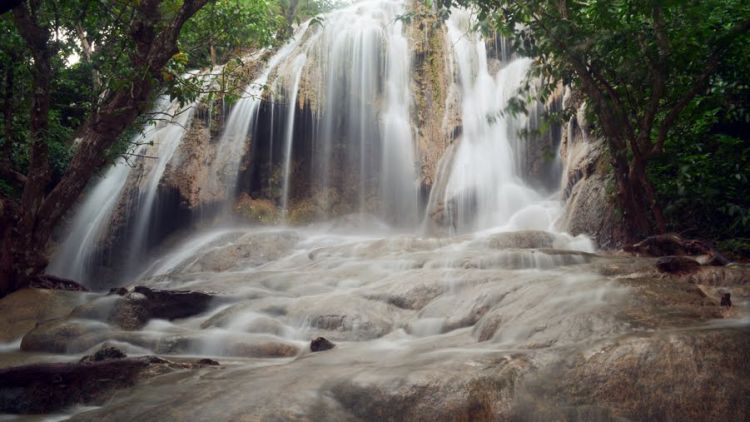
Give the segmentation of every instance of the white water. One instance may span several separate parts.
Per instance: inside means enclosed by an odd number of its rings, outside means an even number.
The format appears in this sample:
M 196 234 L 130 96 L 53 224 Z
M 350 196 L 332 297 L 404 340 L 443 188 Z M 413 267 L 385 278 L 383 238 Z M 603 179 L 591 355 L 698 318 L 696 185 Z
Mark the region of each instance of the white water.
M 195 102 L 178 109 L 173 120 L 152 136 L 154 147 L 146 151 L 154 151 L 156 155 L 156 162 L 147 175 L 145 187 L 139 190 L 133 231 L 129 247 L 129 268 L 135 267 L 142 258 L 143 254 L 148 247 L 148 233 L 151 228 L 151 219 L 157 199 L 158 188 L 168 164 L 172 159 L 189 126 L 195 110 Z
M 297 110 L 297 96 L 303 67 L 306 61 L 306 56 L 300 53 L 295 59 L 293 63 L 293 78 L 294 82 L 289 95 L 287 103 L 288 110 L 284 149 L 283 181 L 282 200 L 282 208 L 283 212 L 288 212 L 289 194 L 289 180 L 291 176 L 292 151 L 294 132 L 295 111 Z
M 233 204 L 243 158 L 252 142 L 254 149 L 266 144 L 268 167 L 280 167 L 279 206 L 285 216 L 304 195 L 314 200 L 320 217 L 332 217 L 349 212 L 373 214 L 390 225 L 415 230 L 419 219 L 413 115 L 411 84 L 411 53 L 402 22 L 396 18 L 407 10 L 400 1 L 361 1 L 327 16 L 322 26 L 301 25 L 292 40 L 275 52 L 257 78 L 245 90 L 244 95 L 232 109 L 210 165 L 208 183 L 201 191 L 213 193 L 222 192 L 226 208 Z M 454 83 L 449 89 L 459 98 L 462 135 L 449 149 L 437 175 L 432 195 L 444 206 L 446 225 L 454 233 L 532 229 L 553 230 L 562 206 L 557 198 L 546 198 L 521 180 L 514 145 L 520 142 L 518 132 L 528 124 L 525 118 L 504 113 L 508 100 L 515 95 L 530 66 L 530 59 L 513 59 L 491 75 L 484 39 L 468 30 L 471 24 L 468 12 L 455 10 L 446 25 L 448 52 Z M 52 269 L 62 275 L 86 280 L 86 270 L 107 227 L 130 172 L 116 167 L 89 195 Z M 194 109 L 192 104 L 179 112 L 173 123 L 148 133 L 155 146 L 141 153 L 158 156 L 140 183 L 130 239 L 128 267 L 142 272 L 141 260 L 148 244 L 159 184 L 190 122 Z M 311 107 L 313 123 L 303 139 L 298 139 L 302 103 Z M 251 139 L 259 123 L 268 125 L 266 138 Z M 258 166 L 260 157 L 250 157 L 246 165 Z M 299 182 L 305 182 L 308 192 L 294 188 Z M 586 241 L 580 241 L 577 248 L 591 250 Z M 265 100 L 267 112 L 259 114 Z M 277 109 L 276 100 L 286 105 Z M 271 174 L 260 174 L 271 180 Z
M 399 1 L 363 1 L 327 15 L 323 27 L 310 28 L 304 42 L 294 46 L 300 55 L 287 55 L 274 70 L 275 62 L 269 66 L 277 75 L 271 101 L 283 101 L 287 106 L 299 108 L 298 97 L 311 102 L 313 121 L 311 131 L 301 143 L 291 138 L 300 132 L 294 128 L 302 122 L 298 110 L 287 110 L 281 128 L 270 122 L 271 139 L 256 139 L 255 142 L 266 143 L 270 164 L 281 162 L 281 207 L 285 212 L 294 206 L 291 196 L 295 185 L 303 183 L 311 187 L 303 195 L 313 199 L 320 207 L 320 217 L 332 217 L 343 212 L 370 212 L 398 226 L 412 225 L 418 221 L 416 180 L 411 118 L 410 69 L 410 53 L 403 26 L 395 18 L 405 10 Z M 273 133 L 284 133 L 284 148 L 281 161 L 273 157 Z M 292 160 L 304 160 L 304 171 L 291 172 Z M 293 150 L 293 145 L 304 144 L 307 157 Z M 298 68 L 301 55 L 307 58 L 302 68 Z
M 97 251 L 108 232 L 113 212 L 122 200 L 123 190 L 133 169 L 130 164 L 119 158 L 89 191 L 84 194 L 82 202 L 78 206 L 61 242 L 52 258 L 47 271 L 56 275 L 84 282 L 88 281 L 90 267 L 95 263 Z M 162 124 L 147 125 L 141 133 L 131 141 L 138 145 L 132 153 L 136 156 L 148 154 L 150 144 L 166 126 Z M 158 101 L 152 112 L 158 117 L 174 108 L 176 104 L 170 104 L 167 97 L 163 96 Z
M 513 145 L 523 141 L 518 133 L 529 124 L 523 115 L 514 116 L 506 112 L 508 101 L 517 94 L 531 65 L 531 59 L 525 58 L 514 59 L 500 68 L 495 74 L 490 74 L 485 43 L 479 35 L 470 31 L 471 17 L 467 11 L 455 10 L 447 23 L 449 41 L 452 48 L 456 82 L 461 100 L 462 133 L 449 172 L 441 177 L 449 177 L 442 198 L 447 207 L 451 228 L 461 232 L 495 228 L 514 230 L 532 229 L 553 230 L 555 221 L 559 216 L 561 205 L 558 200 L 547 200 L 529 186 L 521 179 Z
M 223 192 L 222 196 L 226 202 L 231 203 L 234 197 L 240 165 L 248 144 L 247 139 L 253 123 L 256 118 L 271 71 L 294 50 L 307 29 L 307 24 L 303 24 L 296 32 L 292 39 L 277 51 L 270 59 L 258 78 L 245 88 L 241 99 L 234 105 L 226 122 L 223 133 L 218 143 L 216 157 L 212 162 L 209 173 L 209 185 L 202 188 L 208 192 Z

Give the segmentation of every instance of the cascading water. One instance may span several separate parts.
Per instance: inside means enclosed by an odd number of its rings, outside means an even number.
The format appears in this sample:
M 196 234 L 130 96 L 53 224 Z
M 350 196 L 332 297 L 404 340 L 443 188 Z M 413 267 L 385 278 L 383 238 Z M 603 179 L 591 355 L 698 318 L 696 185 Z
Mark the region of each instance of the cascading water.
M 160 130 L 154 133 L 151 139 L 155 146 L 156 161 L 145 179 L 145 186 L 139 190 L 135 205 L 137 211 L 135 215 L 129 248 L 128 268 L 135 268 L 148 248 L 148 235 L 152 225 L 152 216 L 156 205 L 158 188 L 166 169 L 176 152 L 193 116 L 196 104 L 192 103 L 182 107 L 178 108 L 172 120 Z
M 276 199 L 284 217 L 296 219 L 295 210 L 313 202 L 317 217 L 329 217 L 348 212 L 372 213 L 396 225 L 404 226 L 418 222 L 414 148 L 410 118 L 410 66 L 408 46 L 402 24 L 395 18 L 404 11 L 400 2 L 361 2 L 326 16 L 323 26 L 298 31 L 294 41 L 281 49 L 269 63 L 259 82 L 273 81 L 264 102 L 240 104 L 233 111 L 226 133 L 238 133 L 245 137 L 248 130 L 253 129 L 251 165 L 257 167 L 251 174 L 251 193 Z M 274 179 L 279 176 L 278 192 L 270 192 L 266 181 Z M 234 145 L 242 148 L 240 136 L 232 135 Z
M 726 334 L 703 323 L 732 311 L 710 301 L 715 284 L 701 286 L 655 272 L 652 258 L 594 255 L 587 239 L 552 231 L 560 203 L 527 180 L 517 132 L 536 120 L 502 113 L 525 77 L 531 60 L 513 57 L 502 43 L 495 53 L 472 31 L 468 14 L 457 9 L 431 42 L 443 49 L 432 64 L 445 67 L 451 82 L 437 115 L 444 114 L 445 142 L 432 166 L 423 166 L 420 93 L 414 68 L 429 55 L 410 46 L 421 22 L 407 26 L 396 16 L 408 10 L 400 1 L 360 2 L 326 16 L 322 25 L 301 26 L 294 39 L 274 53 L 233 109 L 217 142 L 209 134 L 200 139 L 199 164 L 208 166 L 207 196 L 235 206 L 235 192 L 263 199 L 284 210 L 285 224 L 276 226 L 243 225 L 240 220 L 190 231 L 167 241 L 132 284 L 163 291 L 150 297 L 135 288 L 123 296 L 89 293 L 76 300 L 85 305 L 69 312 L 70 317 L 43 322 L 21 341 L 0 344 L 0 358 L 23 344 L 40 352 L 33 359 L 77 360 L 104 344 L 117 346 L 130 355 L 159 354 L 174 361 L 138 360 L 180 369 L 114 395 L 95 409 L 73 410 L 76 420 L 516 420 L 620 420 L 625 408 L 640 406 L 645 379 L 659 387 L 654 402 L 716 375 L 709 370 L 732 360 L 714 350 L 747 350 L 738 331 Z M 88 194 L 54 265 L 62 275 L 75 276 L 69 263 L 85 266 L 127 187 L 129 167 L 115 166 Z M 141 142 L 159 141 L 152 152 L 160 157 L 142 174 L 132 239 L 145 238 L 161 179 L 168 178 L 177 142 L 188 146 L 194 137 L 180 141 L 190 113 L 172 123 L 148 129 Z M 420 229 L 416 181 L 425 167 L 436 168 L 424 220 L 442 224 L 450 236 L 426 236 Z M 331 217 L 302 227 L 292 225 L 304 205 L 313 206 L 315 217 Z M 315 354 L 310 341 L 322 335 L 337 347 Z M 611 392 L 633 398 L 620 408 L 600 398 Z M 672 389 L 674 368 L 684 368 L 690 379 Z M 714 385 L 741 385 L 735 371 Z M 170 314 L 173 319 L 148 319 L 151 309 Z M 635 416 L 672 415 L 650 409 Z M 206 305 L 204 294 L 167 291 L 191 290 L 214 296 Z M 350 212 L 375 214 L 372 218 L 342 215 Z M 209 132 L 201 124 L 192 135 Z M 87 368 L 110 363 L 82 364 Z M 586 150 L 567 151 L 574 156 Z
M 235 104 L 225 125 L 224 130 L 216 148 L 216 158 L 212 161 L 209 173 L 208 185 L 202 188 L 208 192 L 221 192 L 220 197 L 224 198 L 225 202 L 231 203 L 236 190 L 238 173 L 247 144 L 247 140 L 257 116 L 271 71 L 293 51 L 307 30 L 307 22 L 296 31 L 292 40 L 279 49 L 270 59 L 258 78 L 245 88 L 241 99 Z
M 52 274 L 80 281 L 85 283 L 89 281 L 89 272 L 97 259 L 97 253 L 110 228 L 110 221 L 114 211 L 122 199 L 123 191 L 134 167 L 128 163 L 117 161 L 103 176 L 84 197 L 74 214 L 73 218 L 47 270 Z M 166 126 L 162 124 L 148 125 L 133 141 L 137 146 L 133 152 L 135 156 L 149 155 L 149 147 L 156 137 Z M 153 111 L 155 115 L 164 115 L 176 106 L 165 95 L 158 99 Z
M 282 208 L 285 212 L 288 210 L 289 192 L 289 186 L 291 174 L 292 150 L 294 131 L 294 125 L 297 97 L 302 72 L 306 59 L 305 54 L 299 54 L 293 62 L 293 78 L 294 82 L 291 89 L 288 101 L 288 107 L 287 124 L 285 130 L 283 177 L 282 204 Z
M 509 99 L 517 95 L 531 64 L 531 58 L 513 58 L 492 75 L 489 69 L 486 43 L 478 34 L 470 31 L 471 16 L 467 11 L 455 10 L 447 22 L 448 35 L 455 72 L 454 87 L 460 94 L 462 134 L 444 173 L 439 176 L 448 179 L 442 182 L 445 190 L 432 193 L 440 196 L 451 229 L 462 232 L 493 228 L 554 230 L 554 223 L 560 212 L 559 202 L 546 200 L 522 180 L 516 152 L 520 132 L 529 125 L 525 116 L 510 115 L 506 110 Z

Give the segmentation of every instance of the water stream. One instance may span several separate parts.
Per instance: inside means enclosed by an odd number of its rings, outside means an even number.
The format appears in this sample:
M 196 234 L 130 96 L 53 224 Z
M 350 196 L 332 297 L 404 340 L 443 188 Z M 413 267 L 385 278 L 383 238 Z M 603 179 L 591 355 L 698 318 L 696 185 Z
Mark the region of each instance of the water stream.
M 701 318 L 713 318 L 705 292 L 683 286 L 673 311 L 658 314 L 653 310 L 672 305 L 659 289 L 661 278 L 638 284 L 654 268 L 651 260 L 596 255 L 589 238 L 561 233 L 556 224 L 565 204 L 532 178 L 523 157 L 530 147 L 519 133 L 538 123 L 540 105 L 531 105 L 530 116 L 507 113 L 508 102 L 524 83 L 532 60 L 512 55 L 503 41 L 488 49 L 488 42 L 472 31 L 472 17 L 467 11 L 455 10 L 442 28 L 448 96 L 444 105 L 447 141 L 427 200 L 420 199 L 419 160 L 414 48 L 408 24 L 398 17 L 409 10 L 403 0 L 360 1 L 326 15 L 320 24 L 302 24 L 291 40 L 271 54 L 231 110 L 219 136 L 202 139 L 208 176 L 199 193 L 218 201 L 224 214 L 177 232 L 160 245 L 148 245 L 161 185 L 191 126 L 196 104 L 180 107 L 162 99 L 156 109 L 176 114 L 173 120 L 145 129 L 138 154 L 158 157 L 138 171 L 116 164 L 91 188 L 74 214 L 48 271 L 86 282 L 118 217 L 129 219 L 125 268 L 133 275 L 125 285 L 208 292 L 214 297 L 205 312 L 175 320 L 152 319 L 137 329 L 123 325 L 120 308 L 145 299 L 139 292 L 121 296 L 92 294 L 67 318 L 48 323 L 66 339 L 54 359 L 74 360 L 107 342 L 132 355 L 157 354 L 173 359 L 207 357 L 221 361 L 221 367 L 171 373 L 122 392 L 98 409 L 77 408 L 63 414 L 82 420 L 223 420 L 491 419 L 509 416 L 510 401 L 523 420 L 529 401 L 544 408 L 543 394 L 528 387 L 539 373 L 543 385 L 567 381 L 556 376 L 573 361 L 628 346 L 623 355 L 649 349 L 638 342 L 654 334 L 653 320 L 681 326 L 695 305 Z M 250 196 L 279 211 L 278 224 L 262 225 L 229 217 L 238 197 Z M 562 404 L 574 419 L 607 419 L 585 406 Z M 321 335 L 337 345 L 325 353 L 312 353 L 309 341 Z M 560 156 L 543 165 L 551 180 L 562 180 Z M 16 353 L 21 344 L 16 340 L 0 345 L 0 355 Z M 646 288 L 658 289 L 637 297 L 633 291 Z M 125 196 L 130 189 L 137 201 L 128 205 Z M 528 411 L 544 420 L 545 408 Z

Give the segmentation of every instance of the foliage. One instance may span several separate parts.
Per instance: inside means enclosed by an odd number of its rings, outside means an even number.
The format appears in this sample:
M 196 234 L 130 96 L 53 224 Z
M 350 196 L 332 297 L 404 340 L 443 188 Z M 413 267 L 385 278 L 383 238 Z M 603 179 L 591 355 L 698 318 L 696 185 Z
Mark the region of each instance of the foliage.
M 743 44 L 739 53 L 726 60 L 715 76 L 715 80 L 710 91 L 698 97 L 686 108 L 673 133 L 667 140 L 664 154 L 655 159 L 649 169 L 661 202 L 666 204 L 665 211 L 673 231 L 688 231 L 693 235 L 715 238 L 750 238 L 750 173 L 750 76 L 746 71 L 750 63 L 750 46 Z M 742 250 L 729 243 L 730 248 Z
M 181 51 L 187 54 L 186 64 L 188 68 L 204 67 L 226 62 L 231 55 L 236 54 L 238 50 L 262 47 L 272 42 L 273 35 L 277 29 L 278 21 L 274 16 L 271 5 L 265 0 L 217 0 L 203 8 L 183 27 L 180 38 Z
M 446 0 L 449 5 L 461 4 L 476 7 L 480 27 L 493 28 L 512 38 L 516 52 L 536 59 L 527 86 L 539 99 L 546 100 L 562 82 L 585 94 L 593 112 L 595 126 L 606 139 L 611 153 L 619 198 L 630 232 L 638 237 L 665 228 L 656 194 L 646 175 L 646 168 L 651 161 L 679 148 L 675 137 L 690 125 L 690 116 L 704 115 L 709 110 L 701 98 L 727 84 L 733 86 L 733 76 L 717 77 L 723 65 L 747 54 L 745 46 L 750 42 L 750 3 L 742 0 L 708 0 L 697 2 L 658 0 L 621 0 L 601 1 L 531 0 L 520 2 L 512 0 Z M 732 164 L 743 165 L 742 159 L 729 152 L 738 146 L 729 147 L 726 141 L 717 149 L 733 157 Z M 726 203 L 727 212 L 738 216 L 740 211 Z M 659 194 L 658 200 L 670 199 Z M 703 142 L 716 143 L 705 138 Z
M 291 36 L 293 32 L 293 25 L 298 24 L 307 19 L 311 19 L 311 25 L 322 23 L 321 14 L 328 12 L 344 4 L 347 0 L 277 0 L 275 10 L 279 17 L 279 25 L 278 38 L 283 39 Z

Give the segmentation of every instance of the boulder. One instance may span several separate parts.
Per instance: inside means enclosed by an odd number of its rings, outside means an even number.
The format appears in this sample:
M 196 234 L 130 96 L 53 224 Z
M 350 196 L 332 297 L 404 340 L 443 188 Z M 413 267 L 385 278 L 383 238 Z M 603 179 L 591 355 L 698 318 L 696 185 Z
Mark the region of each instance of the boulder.
M 116 347 L 106 345 L 97 351 L 92 355 L 88 355 L 81 358 L 80 362 L 97 362 L 106 360 L 117 359 L 122 359 L 127 357 L 127 355 Z
M 536 420 L 662 420 L 680 421 L 709 420 L 715 421 L 746 420 L 750 417 L 750 367 L 747 363 L 750 358 L 750 336 L 745 330 L 705 330 L 700 329 L 666 334 L 640 335 L 617 339 L 582 352 L 570 360 L 542 371 L 535 380 L 526 383 L 526 387 L 533 397 L 534 409 L 525 413 L 534 415 Z M 587 417 L 569 413 L 594 408 L 611 417 Z M 528 419 L 519 414 L 515 419 Z
M 118 290 L 103 297 L 79 307 L 72 312 L 73 317 L 102 320 L 126 330 L 136 330 L 142 328 L 151 318 L 166 319 L 171 320 L 193 316 L 201 313 L 208 309 L 209 304 L 213 296 L 206 293 L 191 291 L 163 290 L 152 289 L 142 286 L 136 286 L 131 293 Z
M 78 305 L 85 300 L 85 295 L 78 292 L 70 291 L 28 288 L 16 291 L 0 300 L 0 342 L 8 342 L 21 337 L 33 329 L 38 324 L 49 320 L 66 317 Z
M 22 340 L 20 347 L 22 351 L 58 353 L 80 353 L 106 340 L 110 330 L 106 324 L 76 320 L 56 320 L 41 324 L 25 335 Z
M 335 347 L 335 344 L 323 337 L 317 337 L 311 341 L 310 348 L 312 352 L 317 352 L 322 351 L 329 350 Z
M 146 306 L 152 318 L 166 319 L 170 320 L 184 318 L 196 315 L 201 313 L 208 309 L 209 304 L 213 296 L 206 293 L 191 291 L 163 290 L 152 289 L 142 286 L 137 286 L 132 290 L 143 295 L 147 298 Z
M 130 387 L 145 379 L 170 372 L 174 370 L 201 367 L 203 363 L 177 363 L 151 356 L 146 357 L 91 360 L 72 363 L 43 363 L 0 369 L 0 413 L 29 414 L 49 413 L 78 404 L 95 405 L 102 404 L 112 397 L 118 389 Z
M 665 256 L 657 260 L 656 265 L 659 271 L 667 273 L 678 274 L 683 274 L 695 272 L 699 269 L 700 265 L 697 260 L 683 256 Z

